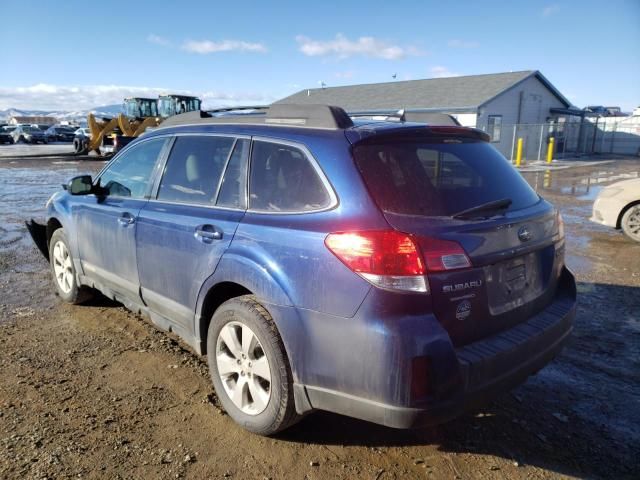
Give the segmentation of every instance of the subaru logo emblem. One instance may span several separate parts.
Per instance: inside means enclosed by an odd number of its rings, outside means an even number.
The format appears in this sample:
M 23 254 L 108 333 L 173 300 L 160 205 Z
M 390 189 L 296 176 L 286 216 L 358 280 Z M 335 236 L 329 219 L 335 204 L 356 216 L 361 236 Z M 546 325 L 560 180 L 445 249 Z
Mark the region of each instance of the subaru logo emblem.
M 531 232 L 527 226 L 523 226 L 519 228 L 518 233 L 518 238 L 523 242 L 529 241 L 532 237 L 532 233 Z

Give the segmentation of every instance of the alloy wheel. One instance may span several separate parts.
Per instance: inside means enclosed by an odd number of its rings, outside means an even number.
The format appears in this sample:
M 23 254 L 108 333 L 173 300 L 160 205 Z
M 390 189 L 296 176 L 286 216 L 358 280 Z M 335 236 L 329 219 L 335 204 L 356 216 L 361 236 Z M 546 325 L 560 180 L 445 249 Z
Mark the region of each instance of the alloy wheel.
M 250 415 L 258 415 L 266 409 L 271 396 L 271 373 L 268 359 L 255 333 L 246 325 L 240 322 L 234 321 L 224 325 L 218 335 L 216 349 L 216 361 L 218 373 L 227 394 L 235 406 L 244 413 Z
M 55 277 L 59 287 L 64 293 L 68 293 L 72 290 L 74 280 L 73 275 L 72 260 L 65 242 L 59 241 L 54 245 L 53 254 L 53 264 Z
M 636 240 L 640 240 L 640 206 L 635 206 L 631 208 L 631 211 L 626 220 L 626 232 Z

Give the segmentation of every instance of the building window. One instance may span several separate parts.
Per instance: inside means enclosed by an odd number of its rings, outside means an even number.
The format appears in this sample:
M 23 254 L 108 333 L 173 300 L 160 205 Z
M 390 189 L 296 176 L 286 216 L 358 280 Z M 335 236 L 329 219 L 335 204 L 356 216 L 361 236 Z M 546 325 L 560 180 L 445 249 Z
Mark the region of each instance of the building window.
M 502 115 L 488 115 L 488 132 L 491 138 L 491 142 L 497 143 L 501 141 L 501 135 Z

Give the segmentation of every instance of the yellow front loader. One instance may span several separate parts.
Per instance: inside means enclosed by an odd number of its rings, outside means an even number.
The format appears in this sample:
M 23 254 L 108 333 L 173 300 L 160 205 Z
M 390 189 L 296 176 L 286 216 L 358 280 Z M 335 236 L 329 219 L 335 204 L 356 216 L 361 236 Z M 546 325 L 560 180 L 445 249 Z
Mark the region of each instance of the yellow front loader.
M 177 114 L 184 113 L 200 109 L 201 100 L 195 97 L 180 95 L 164 95 L 156 99 L 139 97 L 127 98 L 123 102 L 124 112 L 113 118 L 96 118 L 94 114 L 90 113 L 87 119 L 88 125 L 91 135 L 87 142 L 78 144 L 77 153 L 88 153 L 93 151 L 100 155 L 108 153 L 114 153 L 135 138 L 141 135 L 147 128 L 158 126 L 164 119 Z

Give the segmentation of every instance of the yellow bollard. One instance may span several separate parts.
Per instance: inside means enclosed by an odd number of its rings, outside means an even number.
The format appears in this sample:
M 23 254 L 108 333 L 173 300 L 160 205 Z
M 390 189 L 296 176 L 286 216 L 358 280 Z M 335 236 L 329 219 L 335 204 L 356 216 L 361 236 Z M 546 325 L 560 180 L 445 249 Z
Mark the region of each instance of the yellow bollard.
M 516 159 L 516 166 L 520 168 L 522 157 L 523 144 L 523 140 L 522 138 L 518 138 L 517 146 Z
M 555 140 L 554 137 L 550 137 L 549 140 L 547 152 L 547 163 L 551 163 L 553 159 L 554 148 L 554 144 Z

